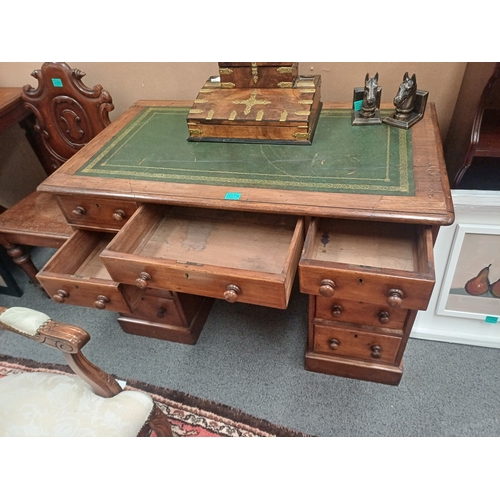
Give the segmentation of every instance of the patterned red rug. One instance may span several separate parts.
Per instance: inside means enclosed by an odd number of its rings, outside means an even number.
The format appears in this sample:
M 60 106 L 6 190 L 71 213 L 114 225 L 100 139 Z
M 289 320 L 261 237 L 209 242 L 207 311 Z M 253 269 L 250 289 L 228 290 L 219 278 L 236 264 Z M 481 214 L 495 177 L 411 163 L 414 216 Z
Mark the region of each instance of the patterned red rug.
M 306 437 L 306 435 L 265 421 L 228 406 L 173 390 L 154 386 L 141 382 L 128 379 L 125 390 L 135 390 L 147 393 L 154 399 L 169 418 L 171 423 L 174 435 L 178 437 Z M 0 355 L 0 377 L 15 373 L 40 371 L 55 373 L 73 373 L 70 368 L 64 365 L 37 363 L 31 360 L 15 358 L 8 356 Z

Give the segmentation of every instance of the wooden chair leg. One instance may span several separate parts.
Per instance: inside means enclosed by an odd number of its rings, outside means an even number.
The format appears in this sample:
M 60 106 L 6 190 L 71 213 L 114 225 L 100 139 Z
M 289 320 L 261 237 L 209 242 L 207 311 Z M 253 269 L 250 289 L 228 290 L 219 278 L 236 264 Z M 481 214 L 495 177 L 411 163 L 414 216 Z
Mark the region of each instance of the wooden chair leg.
M 149 420 L 149 427 L 155 432 L 158 437 L 173 437 L 173 435 L 170 423 L 167 417 L 156 404 L 155 405 Z

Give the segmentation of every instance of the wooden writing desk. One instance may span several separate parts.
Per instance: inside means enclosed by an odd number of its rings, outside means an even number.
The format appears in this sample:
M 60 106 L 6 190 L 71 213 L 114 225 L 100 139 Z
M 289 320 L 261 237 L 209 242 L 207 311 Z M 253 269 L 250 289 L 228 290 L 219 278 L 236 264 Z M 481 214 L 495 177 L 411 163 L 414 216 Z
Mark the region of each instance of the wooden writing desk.
M 454 216 L 434 104 L 429 104 L 424 119 L 408 131 L 387 127 L 351 127 L 345 105 L 325 104 L 312 146 L 291 146 L 188 143 L 184 111 L 191 102 L 139 101 L 38 187 L 55 195 L 69 223 L 80 230 L 62 247 L 37 276 L 54 301 L 118 311 L 120 324 L 125 332 L 195 344 L 214 298 L 286 309 L 297 268 L 302 292 L 310 296 L 306 369 L 391 384 L 398 384 L 402 374 L 402 356 L 418 309 L 426 309 L 434 284 L 433 239 L 439 226 L 452 224 Z

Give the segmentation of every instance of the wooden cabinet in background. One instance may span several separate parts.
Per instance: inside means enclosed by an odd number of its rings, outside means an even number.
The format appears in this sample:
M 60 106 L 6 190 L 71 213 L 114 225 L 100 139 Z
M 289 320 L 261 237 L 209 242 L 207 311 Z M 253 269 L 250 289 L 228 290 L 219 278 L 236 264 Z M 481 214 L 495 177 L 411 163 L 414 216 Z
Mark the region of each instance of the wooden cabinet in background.
M 500 158 L 500 63 L 468 63 L 444 147 L 445 158 L 451 188 L 458 188 L 468 168 L 474 168 L 474 160 L 482 158 Z

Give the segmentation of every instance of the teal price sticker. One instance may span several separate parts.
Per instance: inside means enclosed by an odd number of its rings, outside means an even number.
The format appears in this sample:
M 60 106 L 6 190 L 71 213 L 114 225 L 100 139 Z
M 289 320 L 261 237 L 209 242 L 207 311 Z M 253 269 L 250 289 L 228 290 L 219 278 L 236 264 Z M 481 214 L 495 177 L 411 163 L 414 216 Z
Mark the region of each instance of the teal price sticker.
M 495 324 L 497 323 L 499 318 L 498 317 L 490 316 L 486 316 L 485 321 L 487 323 Z
M 361 100 L 357 100 L 359 101 L 354 101 L 353 106 L 355 111 L 360 111 L 362 106 L 363 101 Z
M 63 84 L 61 79 L 57 78 L 52 78 L 52 83 L 54 87 L 63 87 Z
M 241 193 L 235 192 L 227 192 L 225 195 L 224 199 L 229 200 L 239 200 L 241 196 Z

